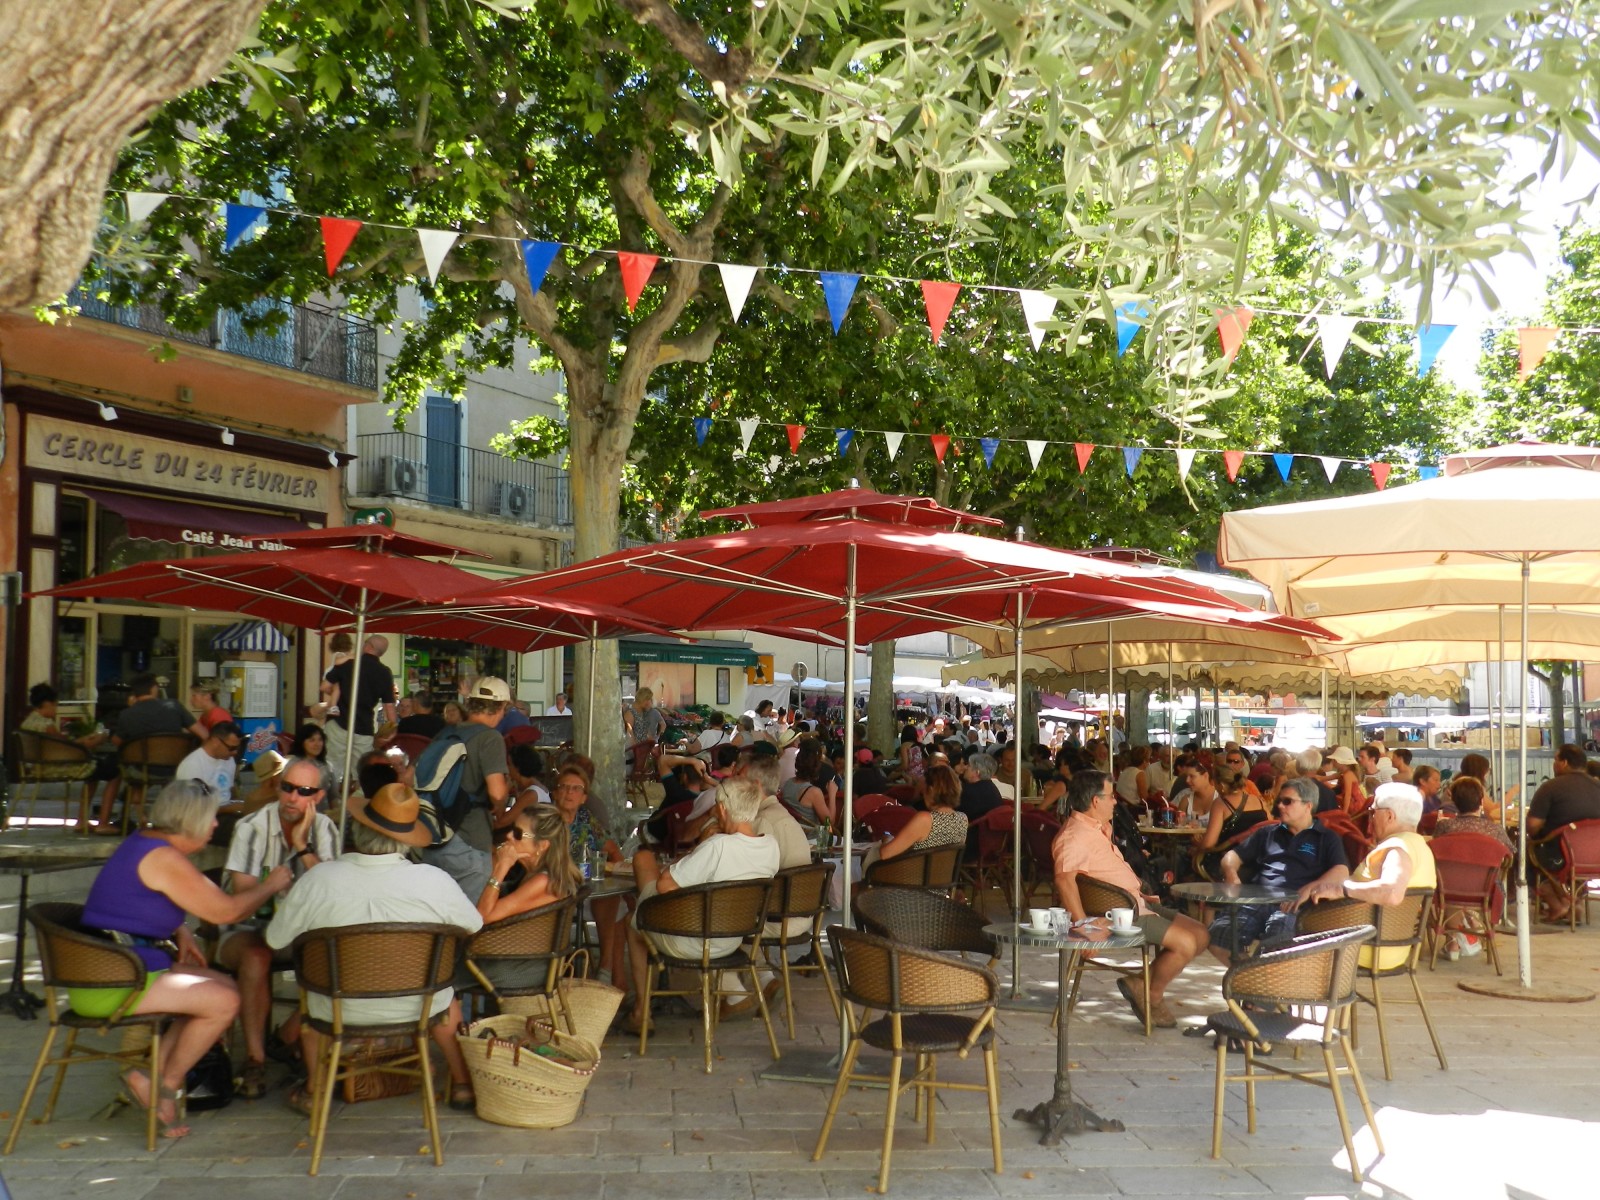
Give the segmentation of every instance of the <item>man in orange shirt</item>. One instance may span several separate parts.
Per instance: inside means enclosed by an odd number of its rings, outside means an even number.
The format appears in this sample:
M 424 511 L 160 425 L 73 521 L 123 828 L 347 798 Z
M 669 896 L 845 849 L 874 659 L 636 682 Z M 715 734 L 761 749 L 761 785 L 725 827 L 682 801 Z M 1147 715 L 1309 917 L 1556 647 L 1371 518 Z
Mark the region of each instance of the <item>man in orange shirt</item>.
M 1077 876 L 1082 873 L 1121 888 L 1135 897 L 1136 921 L 1148 944 L 1161 946 L 1151 965 L 1148 997 L 1141 995 L 1141 987 L 1127 977 L 1119 980 L 1117 986 L 1141 1020 L 1148 1004 L 1154 1026 L 1175 1027 L 1177 1018 L 1163 998 L 1167 986 L 1209 945 L 1209 933 L 1198 921 L 1157 904 L 1154 897 L 1144 895 L 1142 883 L 1111 839 L 1110 823 L 1117 803 L 1110 775 L 1097 771 L 1078 771 L 1069 780 L 1065 796 L 1071 812 L 1053 842 L 1056 891 L 1076 922 L 1086 916 L 1077 886 Z

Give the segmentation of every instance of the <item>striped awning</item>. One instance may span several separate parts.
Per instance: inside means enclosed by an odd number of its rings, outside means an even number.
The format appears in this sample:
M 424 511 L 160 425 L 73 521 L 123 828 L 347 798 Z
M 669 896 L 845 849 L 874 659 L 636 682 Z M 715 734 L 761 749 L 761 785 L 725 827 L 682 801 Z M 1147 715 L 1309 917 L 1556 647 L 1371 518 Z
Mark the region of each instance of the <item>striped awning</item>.
M 257 651 L 280 654 L 289 652 L 292 648 L 290 640 L 274 626 L 265 621 L 245 620 L 226 627 L 212 637 L 211 646 L 213 650 L 239 651 Z

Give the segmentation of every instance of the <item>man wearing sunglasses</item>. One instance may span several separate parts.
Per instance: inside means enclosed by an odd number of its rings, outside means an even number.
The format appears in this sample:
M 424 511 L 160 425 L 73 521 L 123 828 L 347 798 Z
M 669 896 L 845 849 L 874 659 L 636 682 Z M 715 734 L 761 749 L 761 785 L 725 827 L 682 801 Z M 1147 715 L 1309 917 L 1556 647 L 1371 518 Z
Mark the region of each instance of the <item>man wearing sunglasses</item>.
M 280 864 L 287 864 L 296 879 L 317 862 L 332 859 L 337 853 L 338 831 L 331 819 L 317 810 L 326 795 L 327 782 L 322 765 L 310 758 L 292 758 L 280 777 L 277 803 L 267 805 L 239 821 L 234 829 L 226 861 L 224 887 L 236 894 L 254 885 Z M 246 1060 L 238 1093 L 249 1100 L 265 1095 L 266 1024 L 270 1013 L 270 989 L 273 955 L 262 934 L 275 909 L 271 902 L 248 920 L 222 930 L 215 955 L 216 964 L 236 975 L 241 998 L 240 1017 L 246 1041 Z M 273 1058 L 292 1063 L 296 1059 L 292 1048 L 298 1044 L 298 1016 L 293 1016 L 272 1039 Z

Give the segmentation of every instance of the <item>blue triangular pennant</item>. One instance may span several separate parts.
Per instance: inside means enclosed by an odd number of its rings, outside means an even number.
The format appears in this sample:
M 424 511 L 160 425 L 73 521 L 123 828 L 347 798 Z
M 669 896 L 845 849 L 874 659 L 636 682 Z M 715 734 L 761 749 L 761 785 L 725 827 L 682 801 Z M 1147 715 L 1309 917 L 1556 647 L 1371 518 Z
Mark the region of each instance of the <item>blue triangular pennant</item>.
M 835 428 L 838 454 L 843 455 L 849 446 L 853 437 L 853 430 L 846 428 Z
M 860 277 L 856 274 L 831 272 L 820 272 L 819 279 L 823 291 L 835 334 L 839 332 Z
M 1457 327 L 1453 325 L 1430 325 L 1421 327 L 1417 331 L 1418 361 L 1417 378 L 1425 376 L 1434 364 L 1439 353 Z
M 996 452 L 1000 443 L 1000 439 L 996 437 L 984 437 L 979 439 L 980 446 L 987 466 L 992 468 Z
M 1295 455 L 1290 453 L 1274 453 L 1272 457 L 1283 481 L 1288 482 Z
M 225 250 L 232 250 L 244 236 L 265 214 L 265 208 L 257 206 L 225 203 Z
M 521 243 L 531 290 L 535 293 L 539 292 L 549 268 L 561 250 L 561 244 L 557 242 L 540 241 L 523 239 Z
M 693 419 L 693 426 L 697 445 L 703 445 L 712 423 L 712 418 L 706 417 L 698 417 Z
M 1117 319 L 1118 357 L 1122 356 L 1126 351 L 1141 327 L 1139 320 L 1148 318 L 1149 310 L 1140 302 L 1128 301 L 1117 308 Z
M 1126 474 L 1132 479 L 1136 468 L 1144 452 L 1141 447 L 1122 447 Z
M 1435 479 L 1439 476 L 1439 468 L 1436 466 L 1421 466 L 1418 468 L 1419 480 L 1424 481 Z

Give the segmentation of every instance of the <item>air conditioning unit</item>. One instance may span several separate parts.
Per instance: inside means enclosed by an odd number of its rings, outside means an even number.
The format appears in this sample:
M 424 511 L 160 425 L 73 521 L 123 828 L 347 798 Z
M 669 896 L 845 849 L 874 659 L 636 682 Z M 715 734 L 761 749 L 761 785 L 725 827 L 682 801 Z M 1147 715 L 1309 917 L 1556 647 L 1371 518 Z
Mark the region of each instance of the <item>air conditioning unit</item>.
M 535 508 L 533 489 L 526 485 L 507 482 L 497 483 L 494 495 L 495 514 L 521 521 L 526 521 L 532 518 Z
M 426 463 L 416 460 L 393 456 L 384 459 L 384 490 L 385 494 L 425 498 L 428 491 L 428 468 Z

